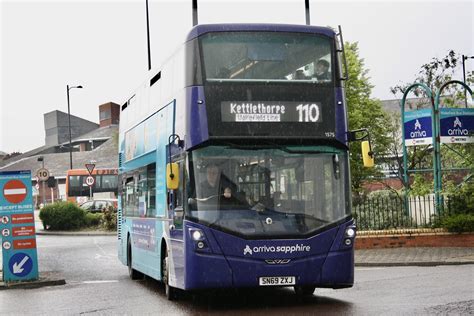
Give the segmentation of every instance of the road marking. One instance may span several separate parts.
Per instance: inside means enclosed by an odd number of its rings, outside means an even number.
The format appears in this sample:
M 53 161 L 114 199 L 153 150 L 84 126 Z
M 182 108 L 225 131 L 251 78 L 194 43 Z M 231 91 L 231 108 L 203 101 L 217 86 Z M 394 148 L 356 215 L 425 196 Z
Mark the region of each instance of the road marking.
M 378 270 L 382 270 L 387 268 L 383 267 L 371 267 L 369 268 L 355 268 L 355 270 L 360 271 L 365 271 Z
M 120 281 L 116 280 L 93 280 L 91 281 L 84 281 L 81 283 L 86 284 L 92 284 L 109 283 L 117 283 Z

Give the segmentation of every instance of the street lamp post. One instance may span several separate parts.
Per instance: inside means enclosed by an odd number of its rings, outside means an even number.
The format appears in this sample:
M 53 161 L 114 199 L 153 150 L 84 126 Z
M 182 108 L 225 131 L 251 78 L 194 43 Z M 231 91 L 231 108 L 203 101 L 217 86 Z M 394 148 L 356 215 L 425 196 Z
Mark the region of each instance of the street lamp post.
M 42 201 L 44 207 L 46 205 L 45 196 L 45 181 L 42 181 Z M 42 169 L 44 169 L 44 157 L 41 156 L 37 158 L 37 161 L 42 163 Z M 40 180 L 37 180 L 37 184 L 38 182 Z
M 466 78 L 465 65 L 465 61 L 468 59 L 474 59 L 474 56 L 468 56 L 462 55 L 462 59 L 463 77 L 463 83 L 466 84 Z M 465 106 L 467 109 L 467 96 L 466 89 L 464 89 L 465 102 Z
M 68 118 L 69 138 L 69 147 L 70 165 L 70 169 L 73 169 L 72 150 L 72 143 L 71 124 L 70 105 L 69 90 L 73 89 L 74 88 L 82 89 L 83 88 L 81 85 L 77 86 L 71 86 L 67 85 L 67 98 L 68 114 Z

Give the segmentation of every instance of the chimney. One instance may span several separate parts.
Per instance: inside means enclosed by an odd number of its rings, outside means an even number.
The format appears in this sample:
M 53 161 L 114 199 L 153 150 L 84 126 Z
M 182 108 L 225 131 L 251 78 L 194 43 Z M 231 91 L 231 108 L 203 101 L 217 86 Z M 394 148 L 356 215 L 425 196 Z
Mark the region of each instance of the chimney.
M 108 102 L 99 106 L 99 115 L 100 127 L 104 127 L 112 125 L 118 125 L 119 123 L 120 111 L 120 106 L 117 104 L 112 102 Z

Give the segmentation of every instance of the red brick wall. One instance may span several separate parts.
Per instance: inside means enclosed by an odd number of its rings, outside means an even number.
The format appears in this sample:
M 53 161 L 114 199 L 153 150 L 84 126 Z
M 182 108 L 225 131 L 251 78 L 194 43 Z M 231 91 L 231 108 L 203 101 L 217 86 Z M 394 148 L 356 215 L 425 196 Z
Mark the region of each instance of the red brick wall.
M 461 234 L 453 233 L 441 233 L 431 234 L 427 234 L 405 235 L 367 236 L 357 236 L 355 244 L 355 249 L 393 248 L 400 247 L 474 247 L 474 233 L 465 233 Z

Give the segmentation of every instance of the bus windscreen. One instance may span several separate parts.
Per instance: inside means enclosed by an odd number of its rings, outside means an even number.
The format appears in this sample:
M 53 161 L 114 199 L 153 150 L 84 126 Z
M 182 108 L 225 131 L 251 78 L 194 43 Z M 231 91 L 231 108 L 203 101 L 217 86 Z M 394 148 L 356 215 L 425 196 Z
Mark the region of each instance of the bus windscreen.
M 332 40 L 322 35 L 295 33 L 259 32 L 218 32 L 206 34 L 201 40 L 204 62 L 205 75 L 208 82 L 218 81 L 277 82 L 300 81 L 329 83 L 333 82 Z

